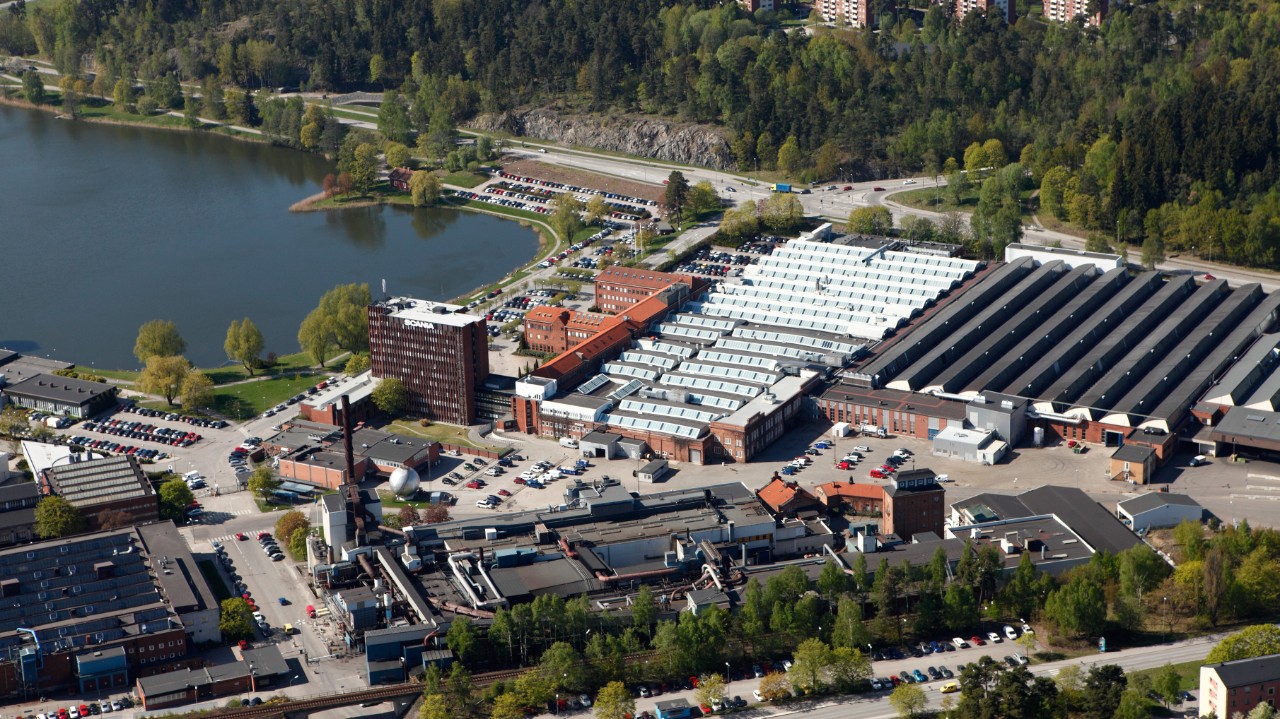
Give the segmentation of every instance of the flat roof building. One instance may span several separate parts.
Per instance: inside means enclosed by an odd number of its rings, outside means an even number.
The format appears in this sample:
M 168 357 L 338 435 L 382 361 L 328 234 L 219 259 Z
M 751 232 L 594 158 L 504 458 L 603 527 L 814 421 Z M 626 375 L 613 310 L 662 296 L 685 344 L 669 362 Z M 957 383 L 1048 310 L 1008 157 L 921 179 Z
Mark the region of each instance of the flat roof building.
M 40 477 L 45 494 L 54 494 L 63 498 L 82 513 L 90 532 L 114 521 L 114 526 L 121 526 L 120 517 L 111 517 L 116 513 L 123 513 L 127 524 L 145 524 L 159 519 L 158 498 L 155 489 L 142 470 L 136 458 L 128 454 L 59 464 L 44 471 Z
M 368 308 L 370 335 L 370 358 L 372 375 L 377 379 L 397 377 L 405 386 L 409 394 L 408 411 L 423 418 L 466 426 L 476 420 L 475 394 L 489 374 L 488 357 L 488 335 L 484 318 L 462 313 L 463 307 L 397 296 L 375 303 Z
M 1116 516 L 1127 526 L 1137 531 L 1144 531 L 1175 526 L 1184 521 L 1202 521 L 1205 509 L 1195 500 L 1187 495 L 1168 492 L 1148 492 L 1116 503 Z
M 0 391 L 12 404 L 32 409 L 71 417 L 86 418 L 97 414 L 116 404 L 117 388 L 113 385 L 63 377 L 51 374 L 39 374 L 5 386 Z
M 1081 536 L 1094 551 L 1105 551 L 1116 554 L 1141 543 L 1141 539 L 1126 527 L 1110 512 L 1094 501 L 1080 489 L 1053 485 L 1046 485 L 1014 495 L 983 493 L 951 504 L 951 526 L 956 527 L 974 525 L 1035 516 L 1056 516 Z

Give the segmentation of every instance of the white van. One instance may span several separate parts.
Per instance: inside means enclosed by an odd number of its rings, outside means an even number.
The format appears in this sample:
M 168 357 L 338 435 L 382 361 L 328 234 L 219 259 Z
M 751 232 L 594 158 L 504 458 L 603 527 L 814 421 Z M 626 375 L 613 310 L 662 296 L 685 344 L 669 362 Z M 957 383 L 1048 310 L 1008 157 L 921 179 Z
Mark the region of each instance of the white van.
M 571 448 L 577 448 L 578 444 L 577 440 L 570 438 L 566 437 L 559 440 L 559 444 L 564 447 Z
M 197 479 L 203 479 L 203 475 L 198 471 L 191 471 L 184 473 L 183 477 L 185 481 L 189 482 L 193 481 Z

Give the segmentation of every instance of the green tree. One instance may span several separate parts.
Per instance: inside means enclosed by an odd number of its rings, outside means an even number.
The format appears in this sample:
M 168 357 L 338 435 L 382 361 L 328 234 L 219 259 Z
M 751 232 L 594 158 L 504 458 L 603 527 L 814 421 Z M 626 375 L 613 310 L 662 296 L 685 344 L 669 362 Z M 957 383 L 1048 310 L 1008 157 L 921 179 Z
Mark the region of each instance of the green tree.
M 44 83 L 39 72 L 30 70 L 22 74 L 23 84 L 23 93 L 28 102 L 38 105 L 45 103 L 46 97 Z
M 1166 706 L 1179 702 L 1181 691 L 1181 678 L 1177 670 L 1171 664 L 1167 664 L 1158 671 L 1153 681 L 1154 690 L 1161 696 Z
M 794 664 L 791 670 L 791 682 L 796 689 L 806 692 L 815 692 L 820 688 L 819 680 L 830 669 L 832 658 L 831 648 L 819 639 L 811 638 L 803 641 L 796 649 L 794 655 Z
M 371 191 L 375 182 L 378 168 L 378 151 L 374 145 L 367 143 L 361 143 L 356 146 L 352 160 L 345 171 L 350 174 L 353 188 L 362 196 L 367 196 Z
M 393 168 L 402 167 L 406 167 L 410 159 L 410 151 L 407 146 L 399 142 L 388 142 L 384 147 L 384 154 L 388 167 Z
M 184 516 L 186 510 L 195 500 L 193 492 L 184 480 L 179 477 L 172 477 L 161 484 L 158 493 L 158 504 L 159 514 L 162 519 L 179 520 Z
M 392 377 L 382 378 L 371 394 L 372 401 L 381 411 L 391 415 L 397 415 L 402 412 L 407 405 L 408 399 L 407 389 L 400 379 Z
M 775 231 L 781 232 L 797 228 L 803 218 L 803 208 L 797 196 L 791 193 L 773 193 L 764 201 L 759 213 L 761 221 L 765 226 Z
M 1058 219 L 1066 219 L 1066 209 L 1064 199 L 1067 184 L 1071 177 L 1070 171 L 1065 166 L 1055 166 L 1043 175 L 1041 180 L 1039 198 L 1041 208 Z
M 696 702 L 700 705 L 710 705 L 724 700 L 727 692 L 727 688 L 724 677 L 719 673 L 702 674 L 694 694 Z
M 1246 715 L 1246 719 L 1274 719 L 1277 715 L 1276 709 L 1272 705 L 1266 701 L 1261 701 Z
M 370 56 L 368 65 L 369 71 L 369 81 L 376 84 L 382 81 L 386 71 L 386 61 L 381 53 L 375 53 Z
M 816 583 L 819 591 L 828 602 L 833 602 L 850 589 L 850 576 L 834 561 L 828 560 L 825 565 Z
M 545 650 L 539 661 L 539 670 L 547 683 L 551 685 L 554 692 L 579 691 L 587 686 L 588 682 L 585 665 L 581 655 L 570 643 L 560 641 L 554 643 Z
M 760 681 L 758 689 L 763 700 L 767 702 L 775 702 L 787 699 L 791 694 L 791 685 L 788 675 L 782 672 L 771 672 L 763 677 Z
M 79 510 L 64 498 L 56 495 L 49 495 L 42 498 L 37 505 L 35 511 L 35 530 L 38 536 L 44 539 L 53 539 L 72 535 L 84 531 L 86 523 Z
M 787 138 L 777 152 L 777 167 L 779 171 L 789 176 L 797 172 L 801 167 L 803 155 L 796 138 L 794 135 Z
M 409 141 L 411 123 L 406 105 L 396 90 L 388 90 L 383 93 L 383 99 L 379 109 L 378 122 L 378 129 L 385 139 L 391 142 L 403 145 Z M 401 165 L 388 162 L 393 167 Z
M 335 350 L 336 346 L 329 319 L 318 309 L 312 311 L 303 321 L 299 328 L 298 339 L 300 347 L 311 356 L 316 365 L 324 366 Z
M 690 190 L 690 186 L 682 171 L 672 171 L 667 179 L 664 191 L 664 204 L 670 212 L 674 213 L 677 219 L 677 225 L 679 225 L 682 217 L 682 213 Z
M 419 170 L 411 174 L 409 184 L 412 204 L 416 207 L 432 206 L 438 202 L 442 191 L 442 184 L 439 177 L 430 172 Z
M 449 648 L 464 663 L 478 649 L 479 637 L 469 617 L 459 617 L 453 621 L 447 634 L 446 643 Z
M 1084 715 L 1085 719 L 1110 719 L 1115 713 L 1120 704 L 1124 692 L 1128 685 L 1128 681 L 1122 668 L 1115 665 L 1092 666 L 1083 681 L 1082 698 L 1085 708 Z
M 1253 658 L 1280 653 L 1280 626 L 1272 624 L 1261 624 L 1248 627 L 1225 638 L 1213 648 L 1203 662 L 1209 664 Z
M 632 619 L 634 626 L 642 630 L 648 638 L 652 638 L 652 628 L 657 616 L 657 608 L 656 601 L 649 584 L 642 584 L 633 600 L 632 607 Z
M 831 634 L 831 640 L 834 647 L 860 648 L 869 645 L 871 641 L 871 634 L 863 619 L 860 602 L 847 594 L 839 598 L 837 605 L 837 610 Z
M 353 353 L 349 358 L 343 369 L 345 375 L 354 377 L 369 370 L 370 366 L 370 356 L 366 353 Z
M 274 527 L 275 536 L 282 542 L 289 542 L 295 532 L 309 530 L 310 523 L 305 513 L 297 510 L 291 510 L 281 515 L 277 520 Z
M 245 599 L 238 597 L 222 600 L 220 607 L 220 621 L 219 625 L 224 641 L 235 641 L 241 639 L 252 639 L 254 635 L 254 624 L 252 616 L 252 610 Z
M 927 698 L 924 692 L 918 685 L 903 683 L 894 688 L 889 697 L 890 704 L 902 719 L 912 719 L 922 715 L 927 703 Z
M 636 711 L 635 699 L 625 685 L 619 681 L 613 681 L 601 688 L 596 697 L 594 705 L 594 714 L 597 719 L 624 719 L 635 715 Z
M 1145 544 L 1138 544 L 1118 554 L 1120 590 L 1123 594 L 1134 597 L 1140 603 L 1147 591 L 1155 587 L 1169 575 L 1170 571 L 1169 565 L 1158 555 Z
M 1176 544 L 1181 547 L 1187 560 L 1198 560 L 1203 559 L 1206 545 L 1204 534 L 1204 528 L 1201 522 L 1194 520 L 1185 520 L 1174 527 L 1173 536 Z
M 372 301 L 367 283 L 337 286 L 323 295 L 318 305 L 304 320 L 299 331 L 298 339 L 302 349 L 311 355 L 322 366 L 336 348 L 352 352 L 367 352 L 369 343 L 367 307 Z
M 757 206 L 754 202 L 747 202 L 740 206 L 727 210 L 722 217 L 719 229 L 720 234 L 732 240 L 738 240 L 750 238 L 759 232 L 760 226 L 760 219 Z
M 264 499 L 269 498 L 274 492 L 278 490 L 282 482 L 274 473 L 270 466 L 264 465 L 255 468 L 248 479 L 247 486 L 249 490 Z
M 851 690 L 858 684 L 869 678 L 872 673 L 872 661 L 857 648 L 841 646 L 832 650 L 830 658 L 830 674 L 833 680 L 839 688 L 845 691 Z
M 183 380 L 181 388 L 182 407 L 188 411 L 195 412 L 210 408 L 214 401 L 214 383 L 204 372 L 196 371 L 189 371 Z
M 121 76 L 116 82 L 113 89 L 113 101 L 116 108 L 121 112 L 132 113 L 134 110 L 134 100 L 133 89 L 129 81 Z
M 228 359 L 241 363 L 252 377 L 255 367 L 261 364 L 260 356 L 265 346 L 262 334 L 250 318 L 246 317 L 241 321 L 234 320 L 230 323 L 224 343 L 224 349 Z
M 169 405 L 175 405 L 174 398 L 180 395 L 185 380 L 190 370 L 190 364 L 186 358 L 181 356 L 163 356 L 153 355 L 146 360 L 146 366 L 139 376 L 138 388 L 144 392 L 163 396 Z
M 709 181 L 703 180 L 694 185 L 688 192 L 685 202 L 690 214 L 694 216 L 699 216 L 719 209 L 721 205 L 720 198 Z
M 889 208 L 881 206 L 854 208 L 850 213 L 847 223 L 849 231 L 861 234 L 880 235 L 886 235 L 893 227 L 893 219 Z
M 572 194 L 563 193 L 553 199 L 551 205 L 552 211 L 549 222 L 553 230 L 565 241 L 569 241 L 582 226 L 581 214 L 584 208 L 583 203 L 576 199 Z
M 146 322 L 139 329 L 133 352 L 139 362 L 145 364 L 148 358 L 155 356 L 167 357 L 183 354 L 186 350 L 186 343 L 178 332 L 175 324 L 171 321 L 157 319 Z
M 306 559 L 307 555 L 307 541 L 309 534 L 307 531 L 297 531 L 289 538 L 288 545 L 289 554 L 296 560 L 300 561 Z

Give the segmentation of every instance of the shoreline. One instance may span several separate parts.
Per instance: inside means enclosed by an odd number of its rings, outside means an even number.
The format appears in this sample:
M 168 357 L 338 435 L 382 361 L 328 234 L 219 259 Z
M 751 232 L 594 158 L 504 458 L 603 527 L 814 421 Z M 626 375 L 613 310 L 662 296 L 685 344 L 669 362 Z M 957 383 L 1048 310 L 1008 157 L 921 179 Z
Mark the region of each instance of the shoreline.
M 0 104 L 21 109 L 32 110 L 52 115 L 57 119 L 98 124 L 181 133 L 213 132 L 219 136 L 248 142 L 263 143 L 271 143 L 264 137 L 251 135 L 230 129 L 229 125 L 201 119 L 199 127 L 160 124 L 143 120 L 132 120 L 109 117 L 87 116 L 81 115 L 71 118 L 64 115 L 59 107 L 42 104 L 35 104 L 19 97 L 9 96 L 0 91 Z M 166 113 L 148 116 L 155 118 L 170 116 Z M 90 96 L 98 100 L 106 100 L 95 96 Z M 229 129 L 220 131 L 220 127 Z

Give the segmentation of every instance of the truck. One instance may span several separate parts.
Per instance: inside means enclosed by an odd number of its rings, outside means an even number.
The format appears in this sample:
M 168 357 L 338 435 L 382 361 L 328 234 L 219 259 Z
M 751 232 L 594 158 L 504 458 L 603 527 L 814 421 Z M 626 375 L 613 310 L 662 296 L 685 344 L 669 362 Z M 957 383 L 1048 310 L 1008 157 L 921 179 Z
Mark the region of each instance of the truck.
M 860 430 L 863 435 L 874 436 L 882 438 L 887 437 L 887 432 L 886 427 L 867 424 L 861 425 Z
M 772 191 L 778 193 L 788 193 L 792 192 L 792 188 L 791 184 L 787 183 L 774 183 L 772 186 Z

